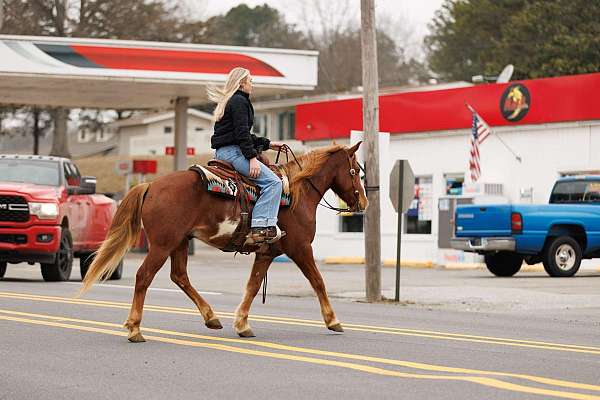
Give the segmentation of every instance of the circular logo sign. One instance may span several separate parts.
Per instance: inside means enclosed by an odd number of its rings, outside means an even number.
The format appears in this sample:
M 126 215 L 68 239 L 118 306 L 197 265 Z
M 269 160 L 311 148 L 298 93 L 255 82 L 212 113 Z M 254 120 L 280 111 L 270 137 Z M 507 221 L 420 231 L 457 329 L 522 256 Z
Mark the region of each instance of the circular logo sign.
M 527 114 L 531 104 L 530 95 L 528 90 L 523 84 L 512 84 L 506 88 L 501 97 L 500 103 L 500 107 L 503 117 L 509 121 L 514 122 L 521 120 Z

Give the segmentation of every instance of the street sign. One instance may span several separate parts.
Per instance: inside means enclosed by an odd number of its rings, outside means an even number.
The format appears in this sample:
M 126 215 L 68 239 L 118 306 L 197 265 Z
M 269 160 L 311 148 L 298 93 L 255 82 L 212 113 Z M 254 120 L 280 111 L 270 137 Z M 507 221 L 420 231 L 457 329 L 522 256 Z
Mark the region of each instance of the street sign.
M 132 164 L 131 160 L 124 160 L 126 161 L 120 160 L 122 161 L 117 161 L 115 165 L 115 170 L 118 175 L 126 175 L 132 172 Z
M 133 171 L 134 173 L 145 174 L 156 174 L 157 170 L 157 161 L 155 160 L 133 160 Z
M 396 212 L 404 213 L 409 207 L 414 197 L 414 193 L 415 177 L 408 161 L 406 160 L 396 160 L 393 168 L 390 174 L 390 188 L 389 193 L 390 199 Z M 401 193 L 402 199 L 402 205 L 400 211 L 398 206 L 399 190 L 402 189 Z M 402 183 L 402 188 L 399 187 Z

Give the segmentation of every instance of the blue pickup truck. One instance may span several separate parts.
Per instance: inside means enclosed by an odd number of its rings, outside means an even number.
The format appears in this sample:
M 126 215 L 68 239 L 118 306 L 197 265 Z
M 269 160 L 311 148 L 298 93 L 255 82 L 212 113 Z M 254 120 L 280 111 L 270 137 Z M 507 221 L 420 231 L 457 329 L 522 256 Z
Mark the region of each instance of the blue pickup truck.
M 553 187 L 548 205 L 465 205 L 457 207 L 454 220 L 455 235 L 451 241 L 452 248 L 484 255 L 485 263 L 490 272 L 497 276 L 511 276 L 519 272 L 524 260 L 528 265 L 542 262 L 547 273 L 553 277 L 569 277 L 575 275 L 583 259 L 600 258 L 600 176 L 577 176 L 560 178 Z

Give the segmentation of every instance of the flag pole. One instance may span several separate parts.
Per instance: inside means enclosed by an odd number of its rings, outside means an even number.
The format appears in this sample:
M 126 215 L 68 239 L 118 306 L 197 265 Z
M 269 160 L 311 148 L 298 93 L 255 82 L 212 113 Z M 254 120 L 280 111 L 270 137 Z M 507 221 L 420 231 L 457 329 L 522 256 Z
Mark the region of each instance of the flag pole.
M 505 143 L 501 137 L 496 131 L 494 135 L 495 136 L 499 139 L 499 140 L 506 148 L 515 158 L 519 163 L 522 163 L 522 158 Z M 465 102 L 466 107 L 474 114 L 478 115 L 476 111 L 467 103 Z

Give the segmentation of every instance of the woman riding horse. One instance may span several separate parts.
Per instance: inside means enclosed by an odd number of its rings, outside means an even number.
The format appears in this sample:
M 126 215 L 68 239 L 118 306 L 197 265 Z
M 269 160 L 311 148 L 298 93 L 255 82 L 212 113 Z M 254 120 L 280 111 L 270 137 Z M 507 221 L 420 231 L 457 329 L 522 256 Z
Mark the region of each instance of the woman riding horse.
M 251 223 L 251 230 L 248 236 L 254 243 L 268 242 L 272 243 L 280 239 L 283 233 L 277 228 L 277 220 L 282 190 L 282 182 L 268 167 L 259 161 L 257 157 L 261 150 L 270 148 L 274 150 L 285 149 L 280 143 L 271 142 L 268 138 L 257 136 L 251 133 L 254 117 L 254 110 L 249 97 L 252 91 L 253 83 L 249 70 L 237 67 L 230 71 L 225 86 L 221 88 L 208 87 L 208 98 L 217 103 L 213 116 L 215 121 L 214 134 L 211 139 L 211 147 L 216 150 L 215 158 L 226 161 L 232 164 L 236 171 L 253 180 L 260 189 L 260 195 L 253 209 Z

